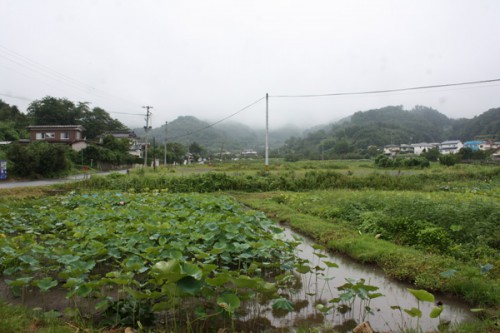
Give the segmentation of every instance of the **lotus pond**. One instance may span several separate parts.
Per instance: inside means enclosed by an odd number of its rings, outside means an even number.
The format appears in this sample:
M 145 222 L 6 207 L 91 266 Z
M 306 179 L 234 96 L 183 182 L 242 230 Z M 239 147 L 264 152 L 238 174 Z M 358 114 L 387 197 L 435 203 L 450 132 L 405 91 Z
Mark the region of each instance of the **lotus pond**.
M 286 317 L 288 313 L 308 307 L 313 309 L 313 317 L 322 319 L 317 323 L 310 318 L 303 325 L 323 325 L 328 315 L 355 307 L 360 307 L 359 318 L 347 318 L 351 321 L 364 319 L 375 311 L 370 306 L 371 300 L 382 297 L 378 287 L 362 279 L 344 279 L 331 299 L 321 299 L 321 295 L 333 277 L 327 273 L 339 266 L 319 248 L 313 247 L 314 260 L 300 258 L 295 251 L 301 241 L 289 237 L 261 212 L 246 209 L 230 197 L 211 194 L 172 194 L 160 191 L 141 193 L 100 191 L 93 193 L 71 193 L 67 195 L 25 200 L 0 204 L 0 269 L 5 286 L 2 298 L 15 298 L 21 303 L 39 307 L 53 314 L 94 321 L 95 325 L 120 326 L 160 327 L 167 331 L 216 331 L 220 328 L 247 331 L 271 331 L 275 322 L 272 318 Z M 435 298 L 425 291 L 408 291 L 415 296 L 415 305 Z M 305 301 L 293 296 L 299 289 L 314 297 L 315 301 Z M 419 318 L 420 307 L 398 310 Z M 439 317 L 443 307 L 430 307 L 431 316 Z M 294 327 L 302 325 L 294 321 Z

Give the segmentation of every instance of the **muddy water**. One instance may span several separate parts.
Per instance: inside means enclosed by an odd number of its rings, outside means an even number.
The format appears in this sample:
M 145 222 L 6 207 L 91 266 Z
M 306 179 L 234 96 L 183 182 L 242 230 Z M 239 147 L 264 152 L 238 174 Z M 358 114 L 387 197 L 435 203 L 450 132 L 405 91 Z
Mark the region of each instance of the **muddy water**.
M 372 266 L 362 265 L 346 258 L 319 251 L 328 257 L 319 259 L 314 253 L 313 242 L 301 237 L 302 243 L 297 248 L 299 256 L 326 270 L 320 272 L 326 276 L 318 276 L 313 273 L 302 274 L 301 281 L 302 287 L 292 295 L 292 301 L 298 311 L 279 318 L 273 316 L 269 317 L 274 327 L 302 327 L 309 322 L 309 325 L 320 324 L 329 327 L 335 327 L 338 332 L 350 332 L 357 322 L 368 321 L 376 331 L 399 331 L 405 328 L 417 328 L 417 318 L 412 318 L 406 313 L 390 308 L 398 306 L 402 309 L 418 308 L 416 298 L 406 290 L 415 286 L 398 282 L 387 278 L 380 269 Z M 337 287 L 346 283 L 346 279 L 365 280 L 365 284 L 380 287 L 377 291 L 385 296 L 372 299 L 369 305 L 373 314 L 368 313 L 364 308 L 367 304 L 356 299 L 351 310 L 342 314 L 338 309 L 324 314 L 315 309 L 317 304 L 333 305 L 327 301 L 340 296 Z M 453 298 L 442 295 L 436 295 L 436 300 L 444 303 L 444 309 L 439 319 L 430 319 L 429 314 L 435 305 L 427 302 L 420 302 L 422 317 L 418 323 L 423 331 L 429 331 L 437 328 L 441 321 L 454 323 L 474 319 L 467 305 Z M 328 268 L 322 261 L 336 262 L 340 268 Z M 287 237 L 298 236 L 288 229 L 286 231 Z

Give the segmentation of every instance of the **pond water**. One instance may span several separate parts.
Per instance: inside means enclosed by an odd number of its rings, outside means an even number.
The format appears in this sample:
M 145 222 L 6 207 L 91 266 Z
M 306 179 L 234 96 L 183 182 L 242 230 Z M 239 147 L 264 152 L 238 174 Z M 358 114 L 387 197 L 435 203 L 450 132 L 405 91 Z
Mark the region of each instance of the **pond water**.
M 383 271 L 373 266 L 359 264 L 348 258 L 313 249 L 314 243 L 310 240 L 299 236 L 287 228 L 285 232 L 288 238 L 299 237 L 302 243 L 297 247 L 298 254 L 301 258 L 309 260 L 314 266 L 318 265 L 324 271 L 315 271 L 305 274 L 300 274 L 301 288 L 296 290 L 290 297 L 296 311 L 285 315 L 277 316 L 269 312 L 265 315 L 275 327 L 299 327 L 321 325 L 328 327 L 333 327 L 340 332 L 350 332 L 360 322 L 369 321 L 373 329 L 385 332 L 417 327 L 417 320 L 406 313 L 402 309 L 418 308 L 417 299 L 406 288 L 416 289 L 412 285 L 398 282 L 388 278 L 384 275 Z M 422 315 L 418 323 L 422 331 L 428 331 L 435 330 L 441 322 L 449 322 L 453 323 L 474 319 L 469 307 L 455 298 L 444 295 L 435 295 L 436 302 L 440 302 L 444 305 L 444 309 L 439 318 L 432 319 L 428 316 L 436 304 L 427 302 L 420 302 L 420 308 Z M 329 300 L 339 297 L 341 292 L 336 288 L 346 283 L 348 278 L 358 281 L 364 279 L 364 284 L 375 286 L 379 289 L 370 293 L 380 293 L 385 296 L 372 299 L 369 304 L 356 296 L 349 312 L 345 306 L 323 313 L 316 308 L 317 303 L 329 306 L 334 305 Z M 327 267 L 323 261 L 335 262 L 340 268 Z M 314 252 L 327 256 L 320 259 Z M 371 309 L 371 313 L 365 309 L 366 305 Z M 345 304 L 350 302 L 340 302 L 335 305 Z M 325 276 L 315 274 L 318 272 Z M 398 306 L 401 310 L 394 308 Z

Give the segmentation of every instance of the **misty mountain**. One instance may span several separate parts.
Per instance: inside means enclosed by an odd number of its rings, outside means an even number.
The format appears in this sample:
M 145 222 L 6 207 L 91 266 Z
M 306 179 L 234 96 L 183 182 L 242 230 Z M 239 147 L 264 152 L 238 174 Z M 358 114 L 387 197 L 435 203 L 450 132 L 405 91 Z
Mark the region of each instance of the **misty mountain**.
M 500 138 L 500 108 L 492 109 L 472 119 L 451 119 L 434 109 L 423 106 L 416 106 L 410 110 L 404 110 L 402 106 L 388 106 L 383 108 L 357 112 L 334 123 L 320 125 L 304 131 L 296 127 L 284 127 L 280 129 L 271 129 L 269 135 L 270 149 L 283 147 L 282 151 L 305 158 L 367 157 L 376 154 L 384 145 L 426 142 L 441 142 L 447 140 L 458 139 L 464 141 L 476 138 Z M 157 143 L 163 143 L 167 133 L 169 142 L 177 142 L 185 145 L 196 142 L 209 151 L 216 152 L 223 150 L 235 153 L 245 149 L 252 149 L 263 152 L 265 142 L 265 130 L 252 128 L 237 122 L 224 122 L 214 126 L 193 116 L 181 116 L 171 122 L 158 128 L 151 129 L 148 135 L 151 142 L 154 136 Z M 144 137 L 144 128 L 136 128 L 135 131 L 139 136 Z
M 154 136 L 157 143 L 163 143 L 166 137 L 169 142 L 177 142 L 186 145 L 196 142 L 209 151 L 216 152 L 223 150 L 236 153 L 244 149 L 253 149 L 257 151 L 263 151 L 265 144 L 265 129 L 256 130 L 244 124 L 236 122 L 225 122 L 212 126 L 209 123 L 192 116 L 180 116 L 168 124 L 166 129 L 164 124 L 160 127 L 152 129 L 148 132 L 149 141 L 152 142 Z M 300 136 L 302 132 L 298 127 L 284 127 L 283 128 L 271 130 L 269 134 L 269 144 L 271 148 L 276 148 L 284 145 L 285 141 L 292 136 Z M 134 131 L 139 137 L 144 137 L 144 128 L 135 128 Z

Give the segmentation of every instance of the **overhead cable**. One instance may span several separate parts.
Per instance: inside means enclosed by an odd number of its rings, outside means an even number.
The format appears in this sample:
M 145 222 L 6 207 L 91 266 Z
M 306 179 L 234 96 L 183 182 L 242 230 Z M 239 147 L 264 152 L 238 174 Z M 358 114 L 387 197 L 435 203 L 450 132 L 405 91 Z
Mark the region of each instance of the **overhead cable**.
M 136 104 L 138 103 L 133 103 L 119 96 L 114 95 L 101 90 L 82 82 L 31 59 L 19 53 L 9 49 L 4 46 L 0 45 L 0 57 L 9 61 L 24 69 L 34 72 L 46 78 L 54 80 L 73 88 L 102 98 L 105 97 L 109 97 L 122 100 L 130 104 Z
M 265 99 L 265 95 L 259 99 L 251 103 L 239 110 L 228 116 L 208 125 L 192 131 L 185 134 L 172 137 L 168 138 L 171 140 L 190 136 L 191 135 L 202 131 L 212 127 L 228 119 L 233 117 L 238 114 L 248 109 Z
M 456 83 L 434 85 L 422 86 L 403 88 L 380 90 L 367 91 L 355 92 L 341 92 L 337 93 L 315 94 L 289 95 L 269 95 L 269 97 L 276 98 L 309 98 L 320 97 L 339 96 L 354 95 L 377 94 L 408 91 L 439 88 L 448 87 L 464 86 L 469 85 L 483 84 L 487 83 L 500 82 L 500 78 L 498 79 L 483 80 L 477 81 L 472 81 Z

